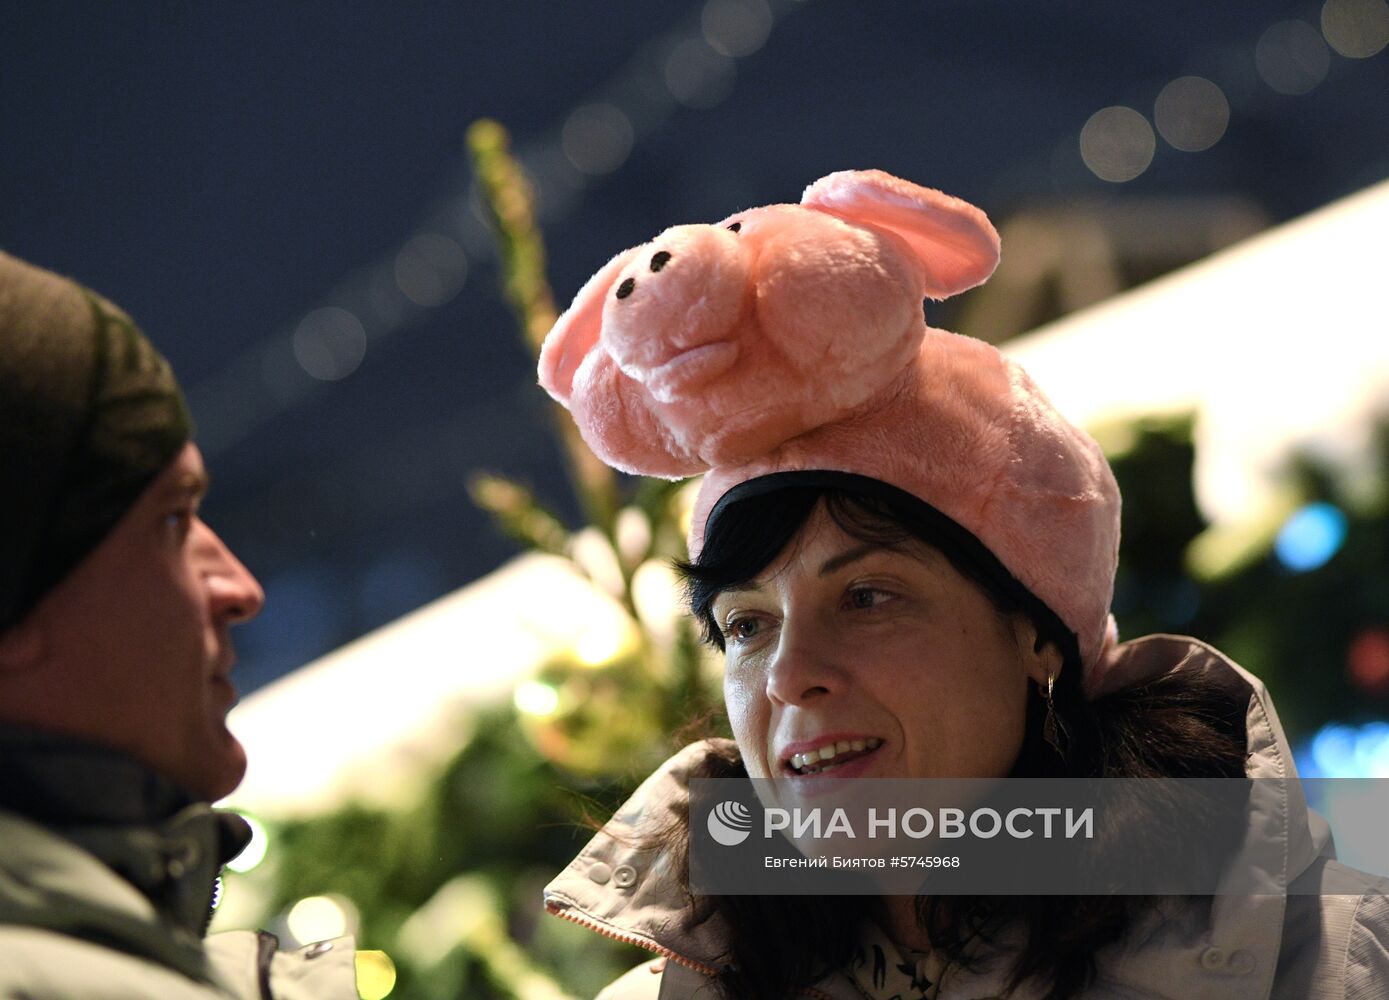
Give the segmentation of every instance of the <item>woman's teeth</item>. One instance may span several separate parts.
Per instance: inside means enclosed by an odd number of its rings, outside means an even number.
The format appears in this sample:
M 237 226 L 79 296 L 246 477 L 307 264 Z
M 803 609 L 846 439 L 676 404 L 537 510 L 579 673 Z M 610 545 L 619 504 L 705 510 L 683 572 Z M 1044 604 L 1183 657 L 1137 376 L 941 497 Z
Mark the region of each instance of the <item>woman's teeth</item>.
M 833 769 L 848 761 L 835 759 L 850 753 L 857 755 L 875 750 L 882 745 L 883 741 L 877 737 L 864 740 L 837 741 L 809 751 L 792 755 L 789 761 L 791 768 L 798 773 L 806 774 L 823 772 Z

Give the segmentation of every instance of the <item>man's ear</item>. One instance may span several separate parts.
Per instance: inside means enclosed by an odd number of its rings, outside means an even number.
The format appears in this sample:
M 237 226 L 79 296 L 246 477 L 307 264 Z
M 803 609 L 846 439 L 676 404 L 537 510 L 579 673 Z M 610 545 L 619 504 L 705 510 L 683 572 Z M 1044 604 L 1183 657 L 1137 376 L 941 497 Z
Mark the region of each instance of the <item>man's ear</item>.
M 23 619 L 0 634 L 0 672 L 18 672 L 33 668 L 43 659 L 47 645 L 44 629 L 36 614 L 31 613 Z
M 1041 690 L 1046 691 L 1048 677 L 1058 678 L 1064 662 L 1063 654 L 1056 644 L 1040 634 L 1035 624 L 1027 616 L 1019 616 L 1014 622 L 1019 651 L 1029 678 L 1035 682 Z

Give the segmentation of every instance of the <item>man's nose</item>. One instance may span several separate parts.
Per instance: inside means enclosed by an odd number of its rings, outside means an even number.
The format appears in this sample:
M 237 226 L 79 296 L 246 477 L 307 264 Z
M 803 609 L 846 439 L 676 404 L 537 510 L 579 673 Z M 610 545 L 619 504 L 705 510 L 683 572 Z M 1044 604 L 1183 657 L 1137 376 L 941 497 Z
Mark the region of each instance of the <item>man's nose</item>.
M 220 620 L 232 624 L 248 621 L 256 616 L 263 608 L 265 599 L 264 592 L 258 581 L 211 528 L 202 524 L 205 535 L 203 542 L 208 548 L 208 559 L 204 573 L 214 615 Z

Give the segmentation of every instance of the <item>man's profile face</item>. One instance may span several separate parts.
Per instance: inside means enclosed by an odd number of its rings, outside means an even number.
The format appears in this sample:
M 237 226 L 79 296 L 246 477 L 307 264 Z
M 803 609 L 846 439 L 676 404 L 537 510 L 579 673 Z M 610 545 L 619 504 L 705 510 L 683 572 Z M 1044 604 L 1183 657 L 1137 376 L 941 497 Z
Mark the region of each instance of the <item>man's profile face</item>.
M 123 751 L 209 802 L 225 796 L 239 784 L 246 767 L 245 751 L 224 725 L 237 695 L 228 677 L 234 662 L 229 627 L 254 616 L 264 603 L 260 585 L 197 514 L 207 483 L 200 451 L 190 442 L 137 500 L 106 537 L 35 609 L 42 627 L 53 701 L 44 716 L 61 719 L 64 731 Z

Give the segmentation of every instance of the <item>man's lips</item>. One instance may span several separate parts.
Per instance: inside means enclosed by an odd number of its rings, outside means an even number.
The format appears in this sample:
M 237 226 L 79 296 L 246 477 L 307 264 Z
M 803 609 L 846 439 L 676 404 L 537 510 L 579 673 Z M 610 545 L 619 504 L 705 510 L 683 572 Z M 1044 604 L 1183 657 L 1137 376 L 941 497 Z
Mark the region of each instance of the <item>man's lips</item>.
M 222 710 L 227 711 L 240 701 L 240 694 L 230 679 L 221 675 L 213 677 L 209 683 L 210 693 L 214 703 Z
M 236 664 L 236 656 L 233 650 L 228 649 L 214 661 L 214 667 L 209 681 L 215 686 L 226 688 L 235 698 L 236 692 L 235 686 L 230 676 Z

